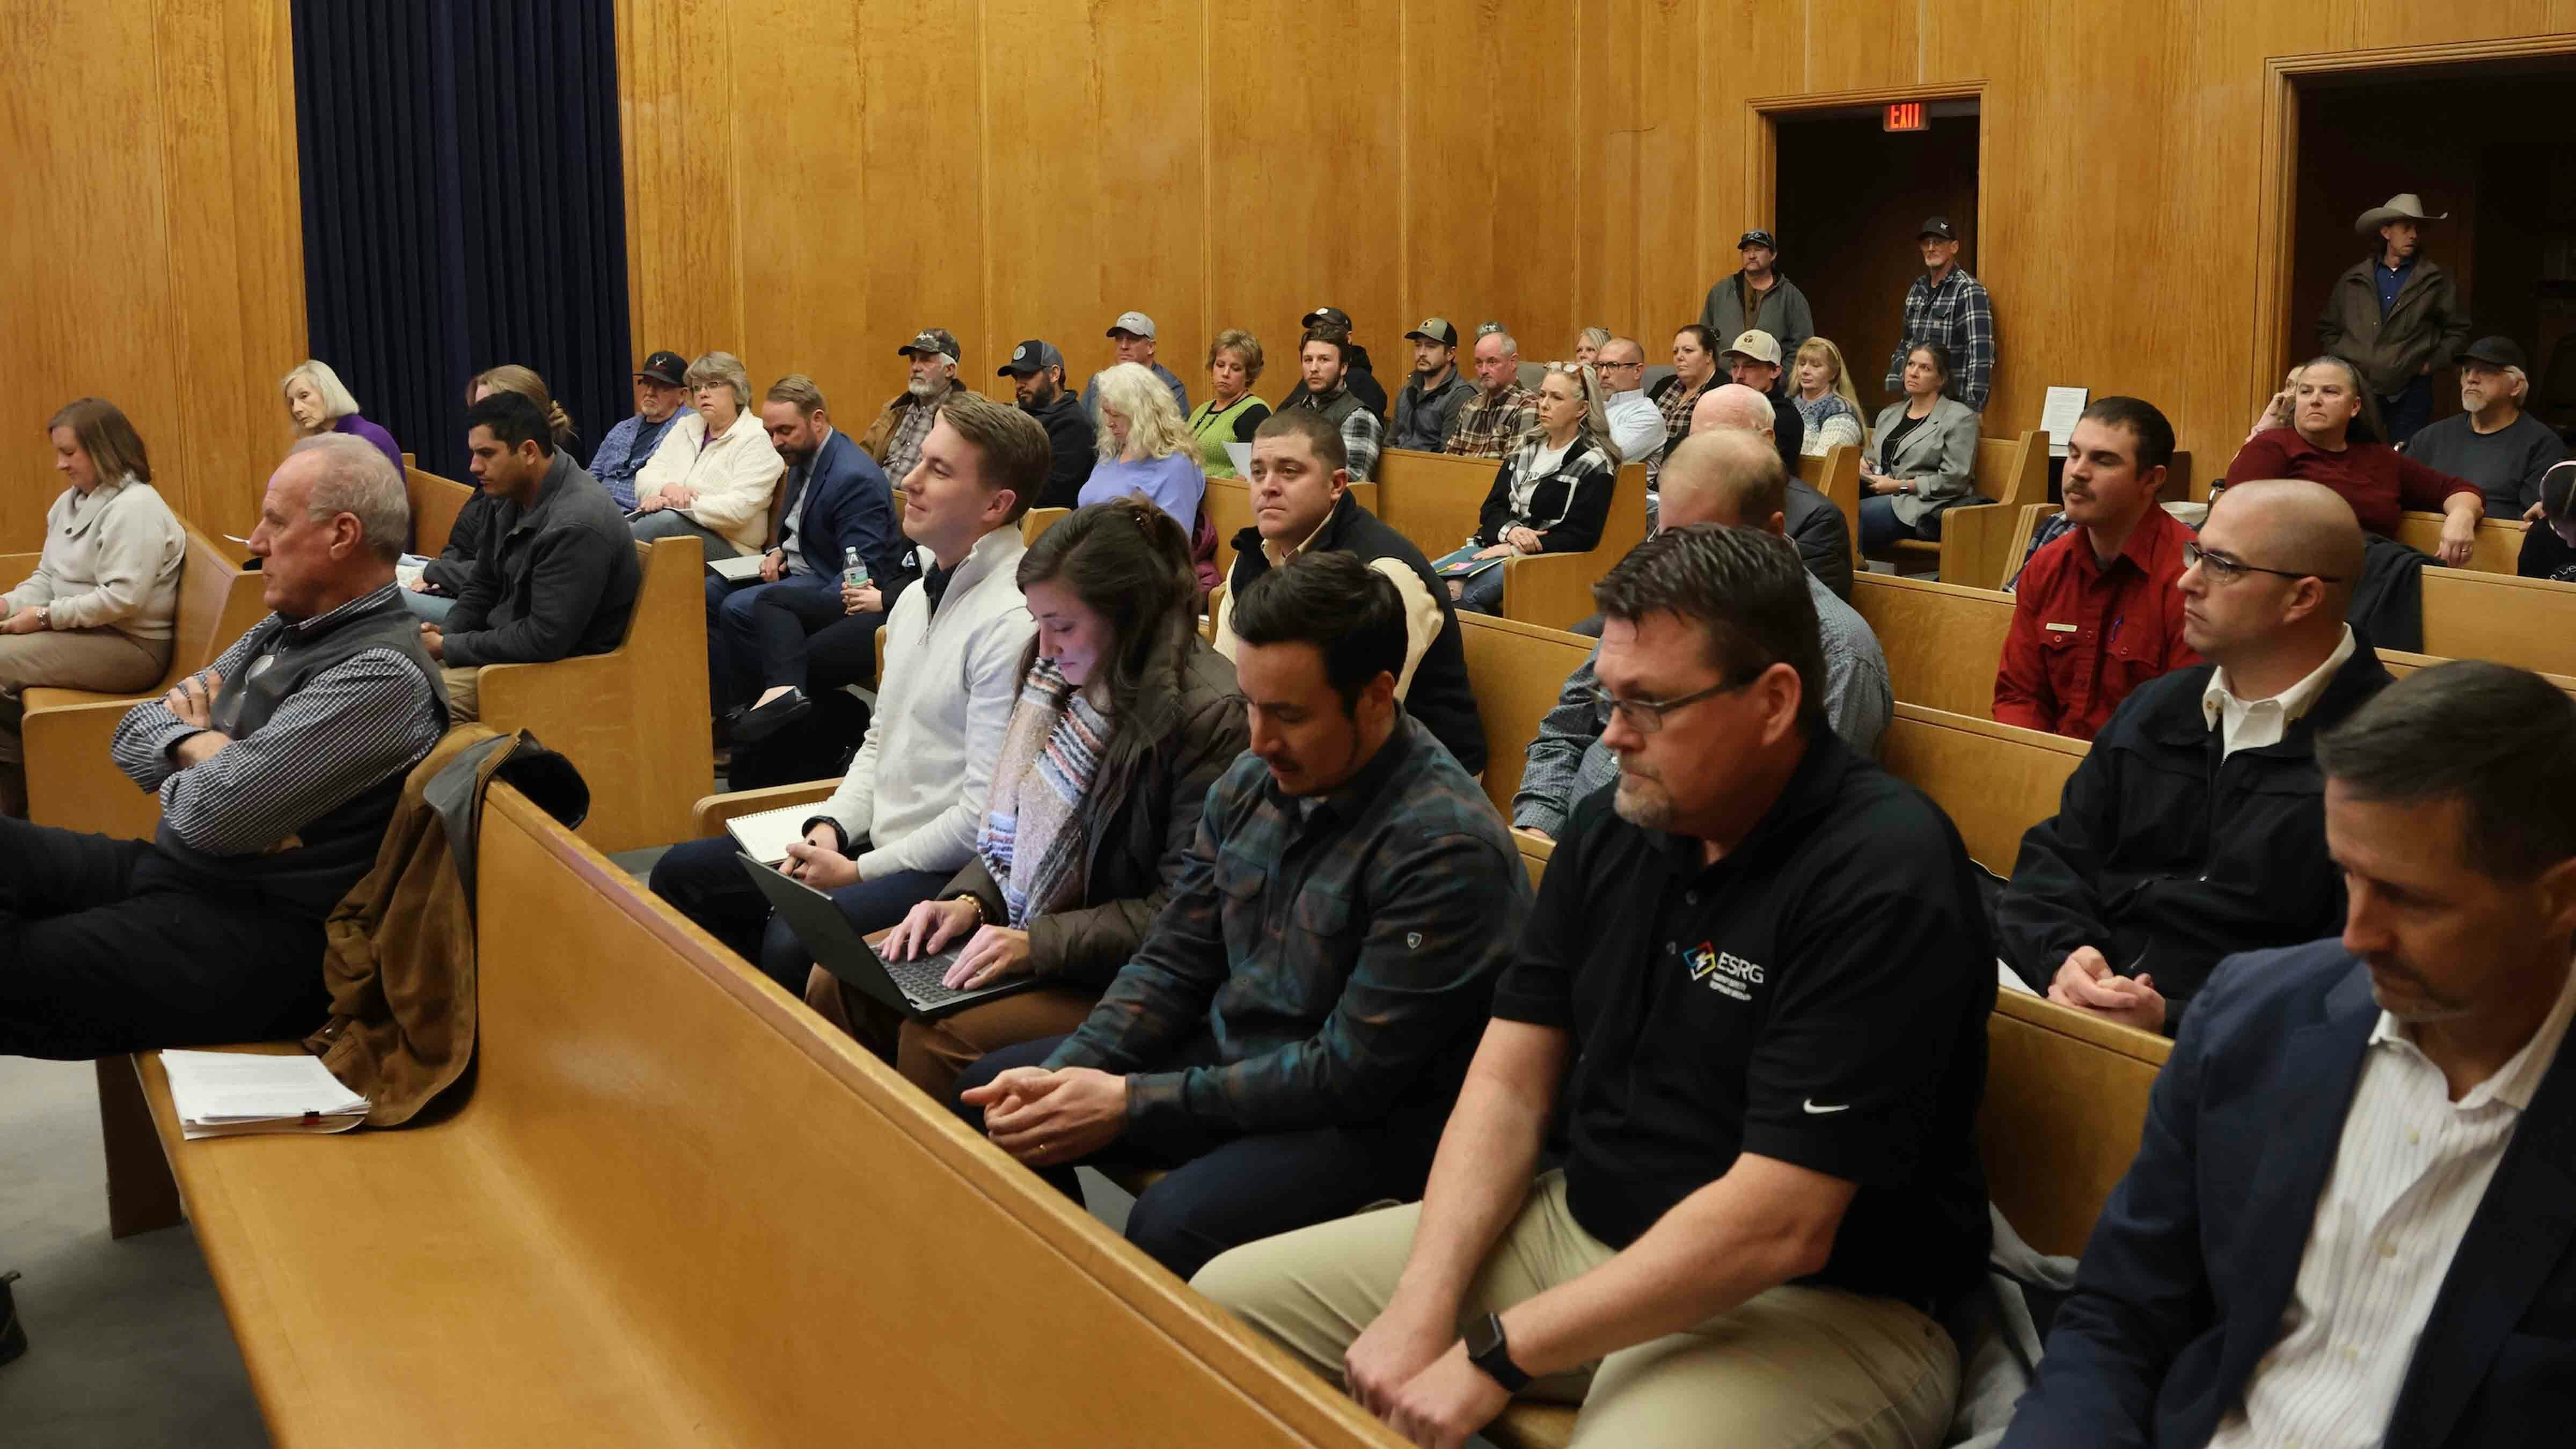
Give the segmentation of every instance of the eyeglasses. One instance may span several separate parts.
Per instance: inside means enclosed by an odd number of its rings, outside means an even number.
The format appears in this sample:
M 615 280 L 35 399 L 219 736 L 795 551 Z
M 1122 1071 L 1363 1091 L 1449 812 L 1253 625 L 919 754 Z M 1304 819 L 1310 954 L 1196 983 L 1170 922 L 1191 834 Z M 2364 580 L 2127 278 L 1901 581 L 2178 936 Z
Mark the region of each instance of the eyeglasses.
M 1614 362 L 1597 359 L 1592 365 L 1597 371 L 1642 369 L 1645 364 L 1641 360 L 1629 362 Z
M 1636 733 L 1651 736 L 1662 729 L 1667 715 L 1693 704 L 1722 695 L 1742 690 L 1755 680 L 1747 679 L 1723 683 L 1668 701 L 1620 700 L 1596 684 L 1590 692 L 1597 709 L 1609 711 Z
M 2184 544 L 2182 555 L 2186 568 L 2205 567 L 2222 583 L 2231 582 L 2250 572 L 2267 574 L 2295 580 L 2312 577 L 2326 583 L 2337 583 L 2345 581 L 2340 577 L 2282 570 L 2255 565 L 2206 549 L 2195 541 Z

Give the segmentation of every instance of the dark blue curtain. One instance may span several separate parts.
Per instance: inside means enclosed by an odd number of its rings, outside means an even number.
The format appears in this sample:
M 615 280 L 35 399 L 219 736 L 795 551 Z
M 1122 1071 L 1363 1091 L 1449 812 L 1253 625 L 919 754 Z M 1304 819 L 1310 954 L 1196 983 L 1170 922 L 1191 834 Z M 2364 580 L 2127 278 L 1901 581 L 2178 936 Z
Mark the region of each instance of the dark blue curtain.
M 609 426 L 632 409 L 622 169 L 612 0 L 295 0 L 292 11 L 308 326 L 313 355 L 334 367 L 370 416 L 432 472 L 465 478 L 464 389 L 475 372 L 507 362 L 534 367 L 579 428 L 582 460 Z

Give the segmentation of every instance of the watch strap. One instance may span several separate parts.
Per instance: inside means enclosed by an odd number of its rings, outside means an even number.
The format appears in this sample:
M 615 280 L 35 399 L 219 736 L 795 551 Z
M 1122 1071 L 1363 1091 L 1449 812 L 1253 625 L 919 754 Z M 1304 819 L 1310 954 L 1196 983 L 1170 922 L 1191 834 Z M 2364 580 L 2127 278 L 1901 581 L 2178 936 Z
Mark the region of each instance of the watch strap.
M 1510 1358 L 1508 1341 L 1497 1314 L 1488 1313 L 1469 1336 L 1468 1345 L 1470 1362 L 1509 1393 L 1518 1393 L 1533 1380 Z

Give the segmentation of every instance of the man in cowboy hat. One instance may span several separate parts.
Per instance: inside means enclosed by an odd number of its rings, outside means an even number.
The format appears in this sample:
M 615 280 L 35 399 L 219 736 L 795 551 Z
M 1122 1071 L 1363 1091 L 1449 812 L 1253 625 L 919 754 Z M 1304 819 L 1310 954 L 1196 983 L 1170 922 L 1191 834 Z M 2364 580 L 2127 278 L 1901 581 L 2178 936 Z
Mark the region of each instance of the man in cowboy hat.
M 2447 271 L 2421 255 L 2419 223 L 2446 219 L 2448 214 L 2426 215 L 2418 195 L 2406 192 L 2360 214 L 2355 227 L 2360 236 L 2376 238 L 2373 253 L 2337 278 L 2317 325 L 2322 351 L 2351 361 L 2378 400 L 2389 444 L 2402 444 L 2431 419 L 2431 372 L 2450 365 L 2469 338 L 2470 319 L 2459 304 L 2455 283 Z

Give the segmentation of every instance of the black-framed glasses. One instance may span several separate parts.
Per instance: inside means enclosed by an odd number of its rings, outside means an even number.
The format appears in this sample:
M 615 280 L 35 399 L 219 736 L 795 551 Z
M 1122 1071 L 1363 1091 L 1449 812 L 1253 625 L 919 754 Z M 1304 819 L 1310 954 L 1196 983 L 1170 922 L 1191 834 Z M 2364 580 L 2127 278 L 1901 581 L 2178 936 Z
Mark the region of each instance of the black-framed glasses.
M 1597 359 L 1592 365 L 1598 372 L 1616 369 L 1629 370 L 1642 369 L 1645 365 L 1642 360 L 1630 362 L 1613 362 Z
M 1668 701 L 1620 700 L 1596 684 L 1591 691 L 1597 709 L 1608 710 L 1639 735 L 1653 735 L 1661 730 L 1668 715 L 1693 704 L 1726 694 L 1740 691 L 1755 680 L 1747 679 L 1723 683 Z
M 2325 583 L 2343 582 L 2343 578 L 2276 569 L 2251 564 L 2222 553 L 2210 551 L 2195 541 L 2186 543 L 2183 548 L 2183 560 L 2186 567 L 2207 567 L 2221 582 L 2230 582 L 2252 572 L 2293 579 L 2314 577 Z

